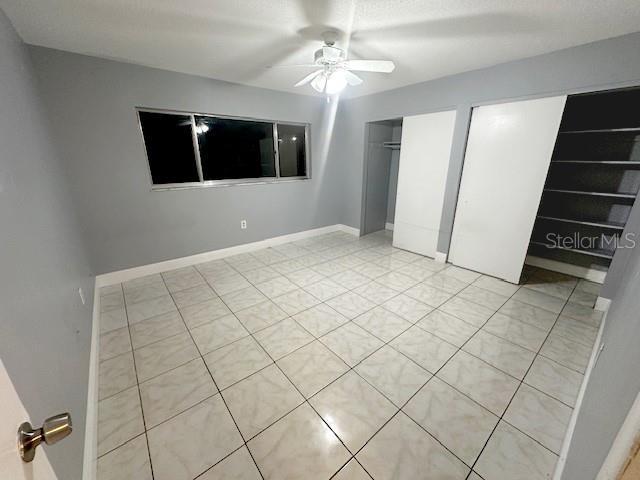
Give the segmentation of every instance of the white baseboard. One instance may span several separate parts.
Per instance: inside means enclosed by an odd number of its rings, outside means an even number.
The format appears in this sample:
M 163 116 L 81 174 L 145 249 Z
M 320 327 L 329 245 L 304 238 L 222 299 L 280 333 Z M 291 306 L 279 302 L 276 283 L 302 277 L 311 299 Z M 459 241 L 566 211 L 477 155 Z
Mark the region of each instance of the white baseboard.
M 385 229 L 388 230 L 393 231 L 394 229 L 394 224 L 392 223 L 387 222 L 385 225 Z
M 439 252 L 436 251 L 434 259 L 436 262 L 445 263 L 446 263 L 448 254 L 447 253 Z
M 553 480 L 560 480 L 566 464 L 567 455 L 572 441 L 575 430 L 577 420 L 582 404 L 589 379 L 601 350 L 601 345 L 603 332 L 607 319 L 608 312 L 605 310 L 598 332 L 585 373 L 581 385 L 564 439 L 554 473 Z
M 342 224 L 337 224 L 327 227 L 323 227 L 319 229 L 315 229 L 296 233 L 290 235 L 301 235 L 301 237 L 295 240 L 319 235 L 325 233 L 330 233 L 333 231 L 342 231 L 358 237 L 360 236 L 360 230 L 361 229 Z M 275 244 L 286 243 L 292 241 L 285 238 L 282 242 L 274 243 Z M 326 232 L 319 231 L 325 228 L 328 229 L 331 229 Z M 274 240 L 281 238 L 281 237 L 275 237 Z M 286 235 L 282 237 L 287 237 Z
M 606 272 L 594 269 L 568 264 L 553 260 L 532 256 L 527 256 L 525 260 L 525 264 L 542 268 L 549 270 L 574 276 L 598 283 L 603 284 L 606 276 Z
M 636 398 L 626 417 L 624 422 L 616 437 L 608 454 L 595 480 L 613 480 L 618 478 L 627 461 L 638 438 L 640 430 L 640 392 Z
M 597 310 L 605 312 L 608 311 L 611 303 L 610 299 L 598 296 L 595 304 L 594 309 Z
M 360 235 L 359 229 L 341 224 L 333 225 L 280 236 L 254 242 L 211 251 L 189 256 L 131 268 L 99 275 L 96 278 L 96 286 L 101 287 L 119 283 L 144 276 L 193 265 L 205 262 L 278 245 L 333 232 L 340 231 L 356 236 Z
M 95 480 L 97 475 L 97 452 L 98 430 L 98 396 L 99 364 L 99 348 L 100 326 L 99 318 L 100 314 L 100 299 L 99 288 L 96 280 L 94 288 L 94 293 L 90 358 L 90 363 L 88 383 L 87 404 L 85 427 L 85 434 L 83 464 L 83 473 L 82 480 Z

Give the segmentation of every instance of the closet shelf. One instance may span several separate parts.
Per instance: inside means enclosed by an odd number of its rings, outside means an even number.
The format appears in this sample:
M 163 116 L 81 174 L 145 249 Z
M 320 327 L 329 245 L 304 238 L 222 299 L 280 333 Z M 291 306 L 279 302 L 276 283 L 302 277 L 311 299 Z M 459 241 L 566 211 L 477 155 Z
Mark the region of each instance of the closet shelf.
M 624 225 L 620 224 L 609 223 L 603 222 L 595 222 L 573 219 L 564 218 L 541 215 L 538 215 L 537 218 L 545 220 L 555 221 L 596 227 L 603 228 L 621 230 L 621 232 L 624 228 Z
M 585 250 L 574 248 L 565 247 L 559 246 L 555 246 L 542 242 L 534 241 L 530 241 L 530 245 L 541 246 L 557 250 L 561 250 L 584 255 L 601 258 L 612 260 L 613 254 L 607 252 L 603 250 Z
M 596 129 L 574 130 L 559 131 L 560 134 L 573 134 L 596 133 L 615 133 L 636 132 L 640 132 L 640 127 L 636 127 L 632 128 L 624 128 L 602 129 Z
M 637 195 L 628 193 L 609 193 L 603 192 L 583 191 L 560 189 L 545 188 L 544 191 L 546 192 L 571 194 L 589 196 L 595 196 L 615 198 L 630 199 L 635 199 Z
M 640 167 L 640 161 L 599 161 L 577 160 L 557 160 L 551 162 L 551 165 L 560 164 L 568 164 L 591 165 L 604 165 L 617 166 Z

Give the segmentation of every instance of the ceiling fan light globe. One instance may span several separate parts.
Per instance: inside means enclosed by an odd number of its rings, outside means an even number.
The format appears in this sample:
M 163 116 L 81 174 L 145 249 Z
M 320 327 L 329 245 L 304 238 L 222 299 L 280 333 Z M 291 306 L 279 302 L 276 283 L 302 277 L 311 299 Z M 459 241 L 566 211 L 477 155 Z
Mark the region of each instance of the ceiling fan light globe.
M 339 70 L 332 72 L 327 81 L 326 88 L 326 93 L 329 95 L 334 95 L 340 93 L 347 86 L 347 82 L 346 77 L 343 71 Z
M 326 75 L 323 71 L 322 73 L 315 77 L 311 83 L 311 85 L 314 89 L 320 93 L 324 92 L 327 83 L 327 79 Z

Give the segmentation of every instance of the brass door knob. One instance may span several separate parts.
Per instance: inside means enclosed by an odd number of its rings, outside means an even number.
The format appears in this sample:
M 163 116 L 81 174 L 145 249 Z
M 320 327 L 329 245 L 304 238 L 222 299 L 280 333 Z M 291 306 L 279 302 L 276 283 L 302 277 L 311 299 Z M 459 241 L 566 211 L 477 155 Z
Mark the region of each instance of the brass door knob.
M 37 446 L 43 441 L 48 445 L 56 443 L 69 435 L 72 431 L 72 421 L 69 413 L 63 413 L 46 419 L 43 423 L 42 427 L 38 429 L 33 429 L 32 425 L 28 422 L 22 423 L 18 430 L 18 447 L 21 458 L 25 462 L 30 462 L 34 459 Z

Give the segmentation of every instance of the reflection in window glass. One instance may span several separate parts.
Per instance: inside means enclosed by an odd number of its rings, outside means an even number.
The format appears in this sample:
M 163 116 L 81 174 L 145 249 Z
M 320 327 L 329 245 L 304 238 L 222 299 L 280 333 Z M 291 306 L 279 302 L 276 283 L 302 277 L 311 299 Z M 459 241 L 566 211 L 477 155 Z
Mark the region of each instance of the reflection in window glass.
M 277 125 L 278 133 L 278 143 L 279 157 L 280 177 L 291 177 L 306 176 L 306 164 L 305 127 L 301 125 L 289 125 L 280 123 Z
M 276 176 L 273 130 L 273 123 L 230 119 L 202 116 L 195 116 L 197 134 L 204 180 L 241 179 L 249 179 Z
M 200 181 L 197 169 L 193 141 L 190 115 L 183 115 L 148 112 L 140 111 L 139 116 L 153 184 L 165 184 L 195 182 Z

